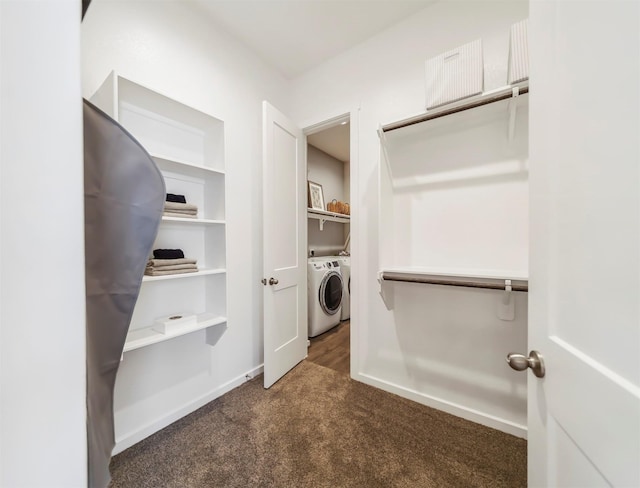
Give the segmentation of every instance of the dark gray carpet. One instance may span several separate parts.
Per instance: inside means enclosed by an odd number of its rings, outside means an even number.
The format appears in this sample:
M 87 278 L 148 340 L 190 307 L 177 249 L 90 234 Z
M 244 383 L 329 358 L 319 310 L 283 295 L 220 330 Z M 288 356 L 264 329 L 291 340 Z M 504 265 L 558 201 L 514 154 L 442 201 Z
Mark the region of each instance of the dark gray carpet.
M 111 464 L 112 488 L 173 487 L 177 488 L 232 487 L 526 487 L 526 441 L 455 417 L 357 382 L 330 369 L 304 361 L 269 390 L 263 390 L 261 375 L 114 457 Z

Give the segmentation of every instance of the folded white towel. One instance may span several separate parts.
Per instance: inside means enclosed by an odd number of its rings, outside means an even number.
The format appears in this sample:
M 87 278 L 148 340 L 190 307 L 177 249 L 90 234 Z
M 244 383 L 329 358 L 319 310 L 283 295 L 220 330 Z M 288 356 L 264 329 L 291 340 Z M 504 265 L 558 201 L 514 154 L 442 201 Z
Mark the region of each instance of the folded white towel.
M 197 211 L 198 207 L 196 205 L 184 203 L 172 202 L 165 202 L 164 206 L 165 210 L 169 210 L 173 211 L 178 210 L 182 211 L 186 210 Z
M 194 269 L 174 270 L 158 271 L 154 269 L 147 268 L 145 271 L 145 275 L 152 276 L 158 276 L 169 275 L 189 273 L 197 272 L 198 268 Z

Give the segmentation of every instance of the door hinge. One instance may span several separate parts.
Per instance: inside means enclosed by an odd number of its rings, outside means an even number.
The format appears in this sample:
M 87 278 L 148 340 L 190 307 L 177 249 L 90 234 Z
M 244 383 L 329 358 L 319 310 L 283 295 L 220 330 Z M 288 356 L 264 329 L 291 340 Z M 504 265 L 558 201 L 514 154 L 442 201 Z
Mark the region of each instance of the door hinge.
M 262 284 L 266 286 L 267 285 L 267 281 L 266 278 L 263 278 L 261 281 Z

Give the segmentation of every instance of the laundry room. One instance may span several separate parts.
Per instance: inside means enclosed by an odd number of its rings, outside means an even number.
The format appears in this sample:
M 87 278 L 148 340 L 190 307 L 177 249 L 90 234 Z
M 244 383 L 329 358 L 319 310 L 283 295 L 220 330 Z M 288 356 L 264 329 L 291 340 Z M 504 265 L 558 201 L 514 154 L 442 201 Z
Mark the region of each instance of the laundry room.
M 349 374 L 350 336 L 351 247 L 350 170 L 350 129 L 349 118 L 345 117 L 332 121 L 328 126 L 307 134 L 308 217 L 307 222 L 308 263 L 307 272 L 308 285 L 309 359 Z

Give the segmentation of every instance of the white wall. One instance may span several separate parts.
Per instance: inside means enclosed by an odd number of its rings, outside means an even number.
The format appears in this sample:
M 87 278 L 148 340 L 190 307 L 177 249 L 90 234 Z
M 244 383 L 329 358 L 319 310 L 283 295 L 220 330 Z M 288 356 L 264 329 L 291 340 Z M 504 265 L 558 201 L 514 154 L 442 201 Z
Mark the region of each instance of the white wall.
M 89 98 L 111 70 L 225 121 L 227 248 L 227 303 L 228 329 L 214 348 L 205 344 L 204 331 L 129 353 L 121 365 L 115 398 L 117 452 L 244 381 L 245 374 L 254 374 L 261 369 L 263 358 L 262 308 L 262 211 L 262 100 L 268 100 L 283 112 L 288 110 L 287 84 L 279 74 L 192 7 L 182 2 L 126 2 L 94 0 L 85 18 L 82 29 L 83 63 L 83 94 Z
M 307 166 L 308 180 L 322 185 L 324 198 L 325 206 L 334 199 L 346 202 L 345 169 L 348 165 L 313 146 L 307 145 Z M 319 229 L 318 220 L 308 219 L 308 248 L 314 250 L 314 256 L 331 255 L 336 255 L 343 249 L 346 236 L 345 231 L 346 224 L 334 222 L 325 222 L 323 230 Z
M 0 2 L 0 58 L 2 62 L 0 81 L 0 269 L 0 479 L 2 487 L 86 487 L 85 311 L 82 122 L 80 78 L 80 4 L 76 1 L 59 0 L 54 2 Z
M 384 230 L 381 234 L 382 245 L 389 250 L 380 251 L 382 266 L 407 266 L 457 270 L 488 270 L 514 278 L 527 275 L 528 265 L 528 94 L 516 100 L 500 102 L 400 130 L 385 133 L 385 157 L 382 164 L 388 166 L 383 174 L 390 174 L 393 185 L 392 198 L 381 199 L 380 206 L 391 207 L 391 218 L 380 220 Z M 515 104 L 513 133 L 509 137 L 510 102 Z
M 388 195 L 386 187 L 379 187 L 378 176 L 380 146 L 376 131 L 379 125 L 425 111 L 424 60 L 477 38 L 484 39 L 485 91 L 506 84 L 509 25 L 528 16 L 528 4 L 524 2 L 451 2 L 438 3 L 294 80 L 292 109 L 296 120 L 304 127 L 320 120 L 325 114 L 343 113 L 359 105 L 359 156 L 351 162 L 356 180 L 351 182 L 352 224 L 352 266 L 354 305 L 353 310 L 352 374 L 357 379 L 489 425 L 520 435 L 525 435 L 526 415 L 526 379 L 510 372 L 504 363 L 504 356 L 512 350 L 523 350 L 526 346 L 526 296 L 518 296 L 516 322 L 502 323 L 496 318 L 495 307 L 500 293 L 403 285 L 395 286 L 395 311 L 387 311 L 379 293 L 377 278 L 380 256 L 379 235 L 389 230 L 378 226 L 379 190 Z M 326 84 L 326 79 L 340 79 L 340 83 Z

